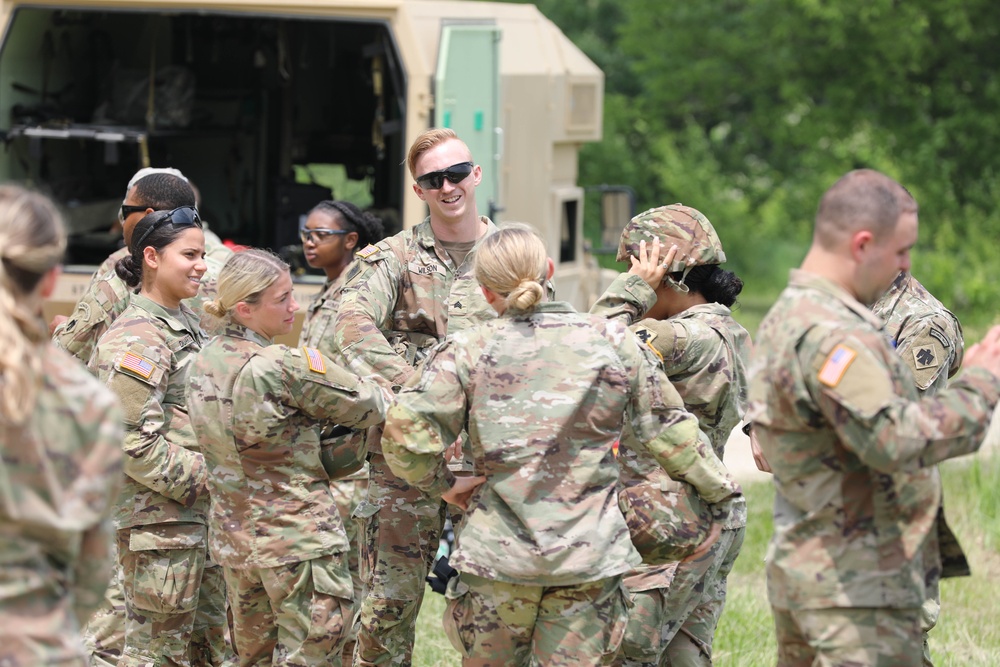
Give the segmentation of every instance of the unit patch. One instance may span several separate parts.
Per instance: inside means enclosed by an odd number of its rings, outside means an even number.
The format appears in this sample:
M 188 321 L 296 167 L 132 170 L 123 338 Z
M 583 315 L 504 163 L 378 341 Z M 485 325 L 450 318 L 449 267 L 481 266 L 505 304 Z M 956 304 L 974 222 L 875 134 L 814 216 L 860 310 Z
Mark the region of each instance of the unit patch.
M 823 365 L 818 374 L 818 379 L 824 384 L 831 387 L 835 387 L 840 382 L 849 366 L 857 356 L 857 352 L 850 348 L 842 344 L 838 344 L 829 355 Z
M 952 346 L 947 337 L 942 333 L 932 327 L 928 329 L 928 334 L 940 342 L 946 349 Z
M 643 342 L 651 346 L 652 341 L 657 337 L 657 334 L 651 330 L 643 326 L 639 326 L 633 330 L 634 334 Z
M 326 374 L 325 362 L 321 354 L 317 349 L 309 347 L 302 347 L 307 359 L 309 369 L 314 372 L 322 374 Z
M 912 351 L 916 370 L 936 367 L 940 364 L 940 360 L 933 345 L 916 347 Z

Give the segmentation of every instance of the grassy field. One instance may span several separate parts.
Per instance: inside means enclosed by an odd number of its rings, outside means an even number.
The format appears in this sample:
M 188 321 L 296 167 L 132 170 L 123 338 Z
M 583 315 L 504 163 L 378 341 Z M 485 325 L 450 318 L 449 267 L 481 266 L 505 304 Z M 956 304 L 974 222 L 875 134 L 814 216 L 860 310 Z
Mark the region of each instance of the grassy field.
M 972 577 L 945 580 L 942 585 L 942 613 L 939 625 L 931 634 L 931 645 L 936 667 L 995 667 L 1000 664 L 1000 600 L 997 595 L 1000 585 L 1000 453 L 969 460 L 949 463 L 942 467 L 949 522 L 963 544 L 973 570 Z M 775 664 L 775 643 L 770 611 L 766 597 L 764 558 L 771 531 L 772 486 L 768 483 L 756 483 L 745 486 L 749 507 L 748 531 L 744 547 L 729 580 L 728 603 L 717 632 L 714 664 L 718 667 L 757 667 Z M 419 621 L 414 663 L 418 667 L 457 667 L 461 661 L 441 631 L 440 620 L 444 605 L 444 597 L 428 592 Z

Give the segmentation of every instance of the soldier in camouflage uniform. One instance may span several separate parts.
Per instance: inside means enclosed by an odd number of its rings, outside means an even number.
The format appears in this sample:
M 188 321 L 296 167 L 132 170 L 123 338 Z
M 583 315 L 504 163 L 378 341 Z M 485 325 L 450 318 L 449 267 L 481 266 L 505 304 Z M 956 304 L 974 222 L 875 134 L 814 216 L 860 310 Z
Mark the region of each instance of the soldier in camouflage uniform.
M 207 508 L 206 469 L 192 430 L 184 396 L 188 366 L 205 339 L 195 315 L 182 301 L 196 295 L 205 271 L 203 237 L 195 208 L 185 207 L 176 210 L 150 213 L 137 223 L 131 237 L 131 254 L 119 262 L 115 270 L 130 287 L 142 287 L 100 340 L 91 360 L 90 369 L 120 397 L 124 410 L 125 483 L 115 508 L 118 557 L 125 595 L 125 641 L 119 667 L 158 665 L 220 665 L 226 659 L 224 589 L 221 568 L 207 560 Z
M 326 470 L 321 452 L 322 432 L 346 427 L 363 429 L 384 420 L 385 404 L 380 386 L 344 371 L 314 348 L 273 345 L 273 337 L 290 332 L 298 306 L 292 295 L 292 281 L 286 264 L 268 251 L 250 249 L 234 256 L 220 273 L 218 298 L 205 304 L 210 314 L 226 321 L 224 333 L 213 338 L 192 362 L 187 393 L 189 414 L 209 472 L 209 544 L 213 559 L 223 567 L 241 665 L 325 666 L 340 653 L 353 620 L 353 592 L 347 557 L 349 545 L 330 484 L 331 474 L 342 474 L 342 470 Z M 354 459 L 360 467 L 362 452 L 356 450 Z
M 324 355 L 335 359 L 340 357 L 335 350 L 333 325 L 339 306 L 345 278 L 357 249 L 366 247 L 382 239 L 384 235 L 381 220 L 346 201 L 323 201 L 310 211 L 300 235 L 306 260 L 311 267 L 321 269 L 326 273 L 327 281 L 322 291 L 313 298 L 306 312 L 299 341 L 299 345 L 316 348 Z M 362 469 L 343 479 L 332 482 L 331 487 L 350 545 L 347 554 L 353 585 L 355 604 L 363 598 L 358 558 L 358 523 L 351 518 L 354 512 L 367 493 L 368 479 L 367 461 Z M 357 631 L 352 622 L 343 650 L 344 667 L 351 667 Z
M 961 366 L 964 350 L 964 340 L 960 322 L 908 272 L 901 272 L 892 285 L 872 307 L 873 312 L 884 321 L 886 330 L 896 350 L 913 373 L 918 391 L 922 395 L 933 395 L 947 386 L 948 379 L 956 374 Z M 945 519 L 943 505 L 939 508 L 937 529 L 929 535 L 925 557 L 927 597 L 922 608 L 923 667 L 933 667 L 928 642 L 928 633 L 937 623 L 940 612 L 940 578 L 970 575 L 969 565 L 960 546 Z
M 721 459 L 731 431 L 745 413 L 747 396 L 746 368 L 751 348 L 748 332 L 733 319 L 729 309 L 742 289 L 741 279 L 717 266 L 726 260 L 720 240 L 709 220 L 697 210 L 677 204 L 651 209 L 631 219 L 622 233 L 617 260 L 642 260 L 647 247 L 675 248 L 663 264 L 667 275 L 656 276 L 649 285 L 626 273 L 618 278 L 590 312 L 597 314 L 624 315 L 630 324 L 645 312 L 645 318 L 630 328 L 660 355 L 665 372 Z M 707 553 L 683 562 L 637 568 L 624 579 L 633 601 L 620 662 L 628 666 L 669 664 L 678 667 L 712 664 L 712 641 L 725 602 L 726 580 L 742 545 L 746 523 L 746 502 L 741 496 L 727 503 L 714 521 L 722 531 Z M 657 479 L 667 499 L 687 492 L 682 483 L 664 478 L 652 458 L 634 450 L 630 437 L 623 437 L 619 452 L 623 486 L 635 480 Z
M 825 193 L 817 213 L 812 246 L 803 263 L 761 325 L 751 365 L 749 418 L 773 473 L 776 490 L 773 536 L 767 557 L 768 593 L 775 619 L 779 666 L 854 664 L 912 666 L 921 665 L 921 607 L 925 599 L 926 545 L 936 531 L 941 487 L 934 466 L 941 461 L 978 450 L 1000 392 L 1000 326 L 965 354 L 965 373 L 948 388 L 921 400 L 911 371 L 889 343 L 870 307 L 909 265 L 909 250 L 917 240 L 917 205 L 899 184 L 878 172 L 862 169 L 845 175 Z
M 496 316 L 484 299 L 472 274 L 475 242 L 496 230 L 490 219 L 476 215 L 475 188 L 483 178 L 480 166 L 474 165 L 468 147 L 449 129 L 432 129 L 419 136 L 410 149 L 407 160 L 417 196 L 427 203 L 430 216 L 422 223 L 356 253 L 360 261 L 348 276 L 334 327 L 337 348 L 350 369 L 361 377 L 373 376 L 397 390 L 412 376 L 431 346 L 446 336 Z M 360 570 L 366 591 L 361 606 L 355 664 L 365 667 L 377 664 L 410 665 L 417 615 L 425 589 L 425 578 L 438 548 L 445 515 L 445 503 L 429 498 L 394 475 L 385 462 L 376 437 L 369 442 L 370 477 L 368 495 L 355 512 L 362 525 Z
M 434 349 L 417 382 L 402 391 L 388 413 L 382 449 L 394 473 L 425 492 L 469 507 L 451 563 L 461 574 L 449 583 L 445 629 L 466 665 L 607 665 L 617 653 L 627 618 L 621 575 L 640 562 L 616 500 L 617 471 L 611 449 L 626 420 L 636 435 L 635 446 L 653 456 L 668 472 L 692 483 L 708 502 L 718 502 L 740 490 L 698 432 L 696 419 L 686 411 L 648 349 L 619 322 L 578 314 L 566 303 L 545 301 L 544 285 L 554 270 L 540 237 L 528 226 L 511 224 L 482 241 L 477 252 L 475 275 L 500 318 L 455 334 Z M 445 464 L 443 453 L 467 426 L 478 478 L 455 478 Z
M 126 246 L 112 253 L 99 267 L 69 318 L 56 327 L 52 338 L 57 345 L 87 363 L 99 338 L 126 308 L 132 292 L 113 271 L 118 261 L 129 255 L 128 245 L 134 225 L 144 216 L 156 210 L 170 210 L 183 206 L 195 206 L 195 194 L 187 180 L 179 171 L 172 169 L 143 169 L 138 172 L 129 184 L 119 215 Z M 202 288 L 189 304 L 200 317 L 202 313 L 201 303 L 213 297 L 215 280 L 221 267 L 232 253 L 215 234 L 205 231 L 207 270 Z M 202 324 L 215 325 L 214 320 L 204 317 Z
M 67 239 L 55 207 L 42 196 L 10 185 L 0 188 L 0 379 L 0 535 L 0 665 L 88 665 L 81 643 L 81 627 L 99 603 L 111 572 L 111 530 L 109 514 L 121 484 L 121 414 L 115 398 L 67 354 L 50 346 L 41 317 L 43 299 L 53 293 Z
M 182 206 L 194 205 L 196 195 L 185 177 L 175 169 L 145 169 L 138 170 L 129 183 L 118 215 L 127 246 L 110 255 L 94 274 L 84 294 L 79 300 L 71 317 L 56 328 L 53 337 L 55 344 L 87 364 L 98 340 L 113 322 L 127 308 L 132 291 L 114 271 L 115 264 L 129 254 L 128 243 L 136 223 L 154 210 L 169 210 Z M 114 667 L 120 657 L 124 643 L 124 596 L 117 568 L 105 594 L 105 600 L 89 621 L 85 630 L 85 643 L 90 654 L 93 667 Z M 210 295 L 214 292 L 214 279 L 230 251 L 218 241 L 217 248 L 206 253 L 207 277 L 201 291 L 206 289 Z M 196 295 L 192 304 L 196 307 L 201 297 Z

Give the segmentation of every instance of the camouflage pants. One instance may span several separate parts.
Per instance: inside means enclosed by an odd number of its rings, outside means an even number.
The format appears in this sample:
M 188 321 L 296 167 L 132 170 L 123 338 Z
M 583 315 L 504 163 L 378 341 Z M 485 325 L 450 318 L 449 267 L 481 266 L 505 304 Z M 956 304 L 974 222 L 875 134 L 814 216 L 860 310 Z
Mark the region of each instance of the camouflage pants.
M 773 608 L 778 646 L 778 667 L 855 667 L 861 665 L 868 667 L 919 667 L 922 658 L 920 619 L 921 609 L 840 608 L 791 611 Z
M 84 645 L 89 657 L 91 667 L 116 667 L 123 650 L 125 641 L 125 601 L 121 578 L 121 569 L 117 561 L 117 544 L 113 543 L 112 551 L 115 555 L 114 573 L 110 581 L 101 605 L 92 615 L 84 629 Z
M 628 591 L 633 604 L 622 650 L 621 665 L 628 667 L 668 665 L 675 667 L 698 667 L 712 665 L 712 647 L 715 631 L 724 608 L 726 595 L 726 582 L 742 546 L 745 534 L 745 527 L 731 530 L 723 530 L 719 538 L 706 553 L 696 560 L 687 561 L 676 565 L 668 588 Z
M 233 657 L 227 653 L 225 641 L 226 616 L 224 583 L 221 568 L 207 563 L 206 527 L 198 524 L 162 524 L 122 529 L 117 532 L 117 547 L 125 597 L 125 643 L 119 667 L 200 666 L 216 666 L 230 663 Z
M 921 624 L 923 644 L 923 658 L 922 663 L 923 667 L 934 667 L 929 648 L 929 631 L 936 626 L 940 615 L 940 601 L 939 578 L 929 573 L 925 592 L 926 598 L 921 609 Z
M 359 537 L 358 522 L 352 519 L 353 513 L 367 494 L 368 482 L 367 477 L 339 480 L 331 483 L 331 490 L 346 532 L 350 545 L 348 551 L 341 555 L 346 556 L 352 582 L 354 607 L 351 615 L 347 620 L 348 624 L 346 640 L 344 646 L 344 667 L 349 667 L 352 663 L 353 654 L 357 633 L 357 629 L 354 623 L 354 615 L 362 598 L 362 584 L 359 568 Z
M 351 577 L 346 563 L 340 554 L 333 554 L 277 568 L 266 568 L 239 570 L 223 567 L 234 625 L 234 638 L 241 665 L 266 667 L 273 664 L 300 667 L 309 667 L 332 664 L 342 650 L 353 614 Z
M 432 500 L 394 475 L 381 455 L 373 455 L 370 461 L 370 475 L 367 498 L 356 510 L 355 517 L 361 521 L 360 552 L 360 568 L 364 589 L 360 613 L 354 664 L 363 667 L 375 665 L 407 666 L 411 664 L 416 620 L 426 587 L 425 579 L 436 555 L 445 518 L 445 503 L 437 499 Z
M 463 573 L 449 582 L 443 623 L 450 642 L 463 656 L 463 667 L 486 667 L 544 665 L 548 667 L 571 667 L 611 665 L 620 647 L 627 619 L 627 602 L 620 576 L 577 585 L 552 587 L 504 583 Z

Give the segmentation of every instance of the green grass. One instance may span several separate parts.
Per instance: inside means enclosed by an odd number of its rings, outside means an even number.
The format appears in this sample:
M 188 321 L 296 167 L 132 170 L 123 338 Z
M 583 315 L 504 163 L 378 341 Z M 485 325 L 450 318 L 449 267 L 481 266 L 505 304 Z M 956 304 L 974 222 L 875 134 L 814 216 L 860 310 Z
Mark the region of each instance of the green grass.
M 936 667 L 995 667 L 1000 664 L 1000 624 L 996 623 L 1000 610 L 1000 600 L 995 592 L 1000 588 L 1000 455 L 981 454 L 978 458 L 946 463 L 942 468 L 947 512 L 950 524 L 964 547 L 973 571 L 972 577 L 945 580 L 942 584 L 942 612 L 938 627 L 931 632 L 931 647 Z M 743 549 L 729 580 L 728 602 L 716 635 L 714 663 L 718 667 L 756 667 L 775 664 L 775 642 L 771 615 L 766 596 L 764 558 L 771 530 L 772 485 L 758 482 L 744 486 L 749 506 L 748 530 Z M 418 623 L 414 662 L 415 667 L 459 667 L 460 660 L 441 630 L 440 620 L 444 607 L 444 597 L 428 592 Z

